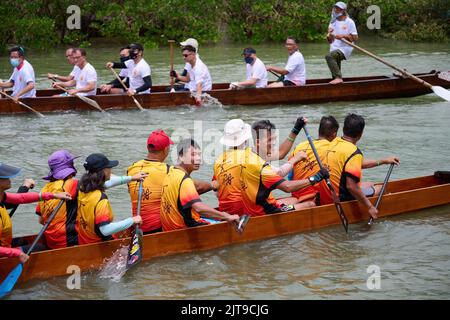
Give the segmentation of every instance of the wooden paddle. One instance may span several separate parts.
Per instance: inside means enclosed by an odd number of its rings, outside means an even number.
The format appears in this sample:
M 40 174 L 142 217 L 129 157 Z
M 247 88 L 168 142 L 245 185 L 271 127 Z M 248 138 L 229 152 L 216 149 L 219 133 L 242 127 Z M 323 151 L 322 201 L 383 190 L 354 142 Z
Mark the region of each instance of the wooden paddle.
M 381 202 L 381 200 L 388 182 L 394 166 L 394 164 L 392 163 L 389 168 L 388 172 L 383 183 L 380 193 L 375 204 L 375 208 L 377 208 L 377 210 L 379 205 Z M 373 217 L 370 217 L 368 224 L 369 226 L 372 225 L 373 221 Z
M 173 40 L 168 40 L 170 48 L 170 70 L 171 74 L 174 69 L 173 68 L 173 43 L 175 43 L 175 41 Z M 171 75 L 170 80 L 170 88 L 171 86 L 170 92 L 175 92 L 174 87 L 174 79 Z
M 70 94 L 68 89 L 65 88 L 55 83 L 55 86 L 60 89 L 68 93 L 72 96 L 74 96 L 80 99 L 86 103 L 92 106 L 102 112 L 105 112 L 99 105 L 97 102 L 91 99 L 81 95 L 77 94 Z
M 142 239 L 143 233 L 139 225 L 140 224 L 136 224 L 134 234 L 131 241 L 128 254 L 127 269 L 129 269 L 139 263 L 142 259 L 142 243 L 143 243 Z M 139 182 L 138 200 L 136 214 L 138 217 L 140 214 L 142 197 L 143 189 L 143 182 L 141 179 Z
M 395 70 L 425 86 L 432 90 L 438 96 L 447 101 L 450 101 L 450 92 L 444 88 L 439 86 L 433 86 L 429 83 L 415 76 L 400 68 L 395 66 L 372 53 L 360 47 L 345 39 L 340 39 L 345 43 L 355 48 L 369 56 L 394 69 Z
M 1 94 L 5 96 L 13 101 L 18 104 L 28 109 L 37 115 L 41 117 L 45 117 L 44 115 L 32 108 L 24 103 L 20 101 L 15 100 L 14 98 L 3 91 L 0 91 L 0 95 Z
M 329 179 L 330 178 L 326 179 L 326 183 L 331 192 L 334 203 L 338 214 L 345 229 L 346 233 L 348 233 L 348 220 L 343 209 L 338 196 L 337 196 L 336 192 Z M 321 170 L 325 168 L 324 167 L 313 142 L 311 136 L 310 136 L 305 124 L 303 128 L 309 143 L 316 159 Z
M 110 69 L 117 79 L 119 80 L 125 91 L 126 93 L 128 90 L 128 89 L 125 84 L 114 69 L 112 68 L 110 68 Z M 131 96 L 134 101 L 134 102 L 138 108 L 142 111 L 144 111 L 144 109 L 136 99 L 134 96 Z
M 283 81 L 284 79 L 284 75 L 281 75 L 271 70 L 269 72 L 273 74 L 273 75 L 277 77 L 277 81 Z
M 2 298 L 13 290 L 14 286 L 19 278 L 22 272 L 23 268 L 23 263 L 19 262 L 17 266 L 11 271 L 5 279 L 0 285 L 0 298 Z M 43 235 L 45 231 L 56 215 L 61 207 L 65 200 L 61 200 L 50 216 L 47 222 L 43 227 L 26 253 L 27 255 L 31 255 L 30 254 Z

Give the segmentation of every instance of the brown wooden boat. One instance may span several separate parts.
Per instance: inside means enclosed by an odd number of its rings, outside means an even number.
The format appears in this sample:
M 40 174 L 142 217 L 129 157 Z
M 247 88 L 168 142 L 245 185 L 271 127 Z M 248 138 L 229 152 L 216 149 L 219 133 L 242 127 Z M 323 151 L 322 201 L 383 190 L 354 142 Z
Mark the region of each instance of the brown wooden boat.
M 228 90 L 229 83 L 213 84 L 213 90 L 207 93 L 217 99 L 224 105 L 263 105 L 286 104 L 307 104 L 342 101 L 355 101 L 359 100 L 410 97 L 432 93 L 430 89 L 412 80 L 393 75 L 394 76 L 380 76 L 344 78 L 344 84 L 332 85 L 328 83 L 331 79 L 320 79 L 308 80 L 305 86 L 293 87 L 232 90 Z M 49 112 L 79 110 L 93 110 L 92 106 L 75 97 L 54 97 L 52 96 L 63 92 L 55 89 L 38 90 L 36 98 L 25 98 L 21 101 L 40 112 Z M 183 105 L 194 105 L 195 101 L 189 92 L 180 92 L 172 93 L 166 92 L 167 86 L 154 86 L 150 94 L 137 95 L 136 98 L 143 107 L 148 109 L 173 107 Z M 99 95 L 90 97 L 104 109 L 136 109 L 136 106 L 131 98 L 126 95 Z M 2 98 L 0 102 L 0 114 L 7 114 L 26 113 L 30 111 L 8 99 Z M 439 72 L 432 71 L 428 73 L 416 74 L 416 76 L 436 86 L 450 88 L 450 82 L 438 78 Z
M 318 207 L 291 212 L 263 216 L 251 218 L 242 234 L 238 234 L 230 223 L 222 223 L 148 235 L 143 236 L 143 261 L 156 257 L 180 253 L 211 249 L 241 243 L 301 232 L 341 224 L 333 204 Z M 31 279 L 67 275 L 67 268 L 72 265 L 78 265 L 82 271 L 99 268 L 103 263 L 105 258 L 111 257 L 114 251 L 124 244 L 128 244 L 130 240 L 126 238 L 112 241 L 33 253 L 25 265 L 19 281 L 23 282 Z M 450 174 L 436 174 L 435 175 L 394 181 L 389 183 L 379 209 L 380 217 L 384 217 L 441 205 L 450 204 Z M 368 220 L 367 210 L 362 209 L 356 201 L 342 203 L 350 224 Z M 0 258 L 0 283 L 17 264 L 19 260 L 15 259 Z M 25 237 L 31 239 L 35 236 Z M 370 200 L 375 202 L 375 197 Z

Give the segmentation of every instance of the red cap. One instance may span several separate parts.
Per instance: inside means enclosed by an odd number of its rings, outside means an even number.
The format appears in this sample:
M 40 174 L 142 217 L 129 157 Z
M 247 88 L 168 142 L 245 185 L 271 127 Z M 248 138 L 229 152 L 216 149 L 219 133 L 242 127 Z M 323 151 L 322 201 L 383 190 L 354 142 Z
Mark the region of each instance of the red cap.
M 161 129 L 157 129 L 150 134 L 147 141 L 147 148 L 150 144 L 151 145 L 153 150 L 162 150 L 168 146 L 174 144 L 174 143 L 165 132 Z

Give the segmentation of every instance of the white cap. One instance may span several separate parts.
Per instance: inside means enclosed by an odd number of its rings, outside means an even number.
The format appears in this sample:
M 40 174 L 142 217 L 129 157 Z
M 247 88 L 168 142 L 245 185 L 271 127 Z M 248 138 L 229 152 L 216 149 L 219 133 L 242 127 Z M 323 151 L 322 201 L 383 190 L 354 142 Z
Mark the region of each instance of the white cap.
M 198 43 L 196 39 L 192 38 L 189 38 L 179 44 L 184 47 L 185 46 L 189 45 L 195 48 L 197 53 L 198 51 Z
M 347 5 L 343 2 L 339 1 L 340 2 L 337 2 L 334 6 L 339 8 L 343 10 L 346 10 L 347 9 Z
M 251 127 L 249 124 L 245 123 L 240 119 L 232 119 L 225 124 L 224 130 L 224 134 L 220 140 L 220 143 L 226 146 L 231 147 L 236 147 L 241 145 L 247 140 L 251 139 Z

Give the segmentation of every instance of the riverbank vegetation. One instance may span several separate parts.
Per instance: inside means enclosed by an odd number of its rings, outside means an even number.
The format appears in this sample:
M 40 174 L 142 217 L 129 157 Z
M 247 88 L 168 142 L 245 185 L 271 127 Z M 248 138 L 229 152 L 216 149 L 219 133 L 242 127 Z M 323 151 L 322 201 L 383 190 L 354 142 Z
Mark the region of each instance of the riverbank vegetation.
M 189 37 L 197 38 L 201 43 L 217 43 L 223 41 L 258 43 L 269 41 L 283 41 L 287 35 L 295 36 L 303 41 L 320 41 L 324 40 L 330 18 L 331 8 L 335 0 L 125 0 L 118 1 L 94 0 L 77 1 L 73 0 L 46 0 L 24 1 L 2 0 L 0 6 L 0 15 L 3 27 L 0 31 L 0 48 L 5 49 L 9 44 L 19 43 L 27 47 L 47 50 L 56 45 L 71 44 L 89 46 L 93 38 L 121 38 L 127 41 L 139 41 L 150 47 L 166 44 L 168 39 L 180 40 Z M 422 41 L 450 41 L 450 2 L 446 0 L 347 0 L 349 14 L 356 22 L 359 32 L 397 40 Z M 371 14 L 366 11 L 370 5 L 378 5 L 381 10 L 381 29 L 373 30 L 367 29 L 366 22 Z M 67 8 L 71 5 L 78 5 L 80 9 L 81 29 L 69 30 L 66 23 L 72 13 L 67 13 Z

